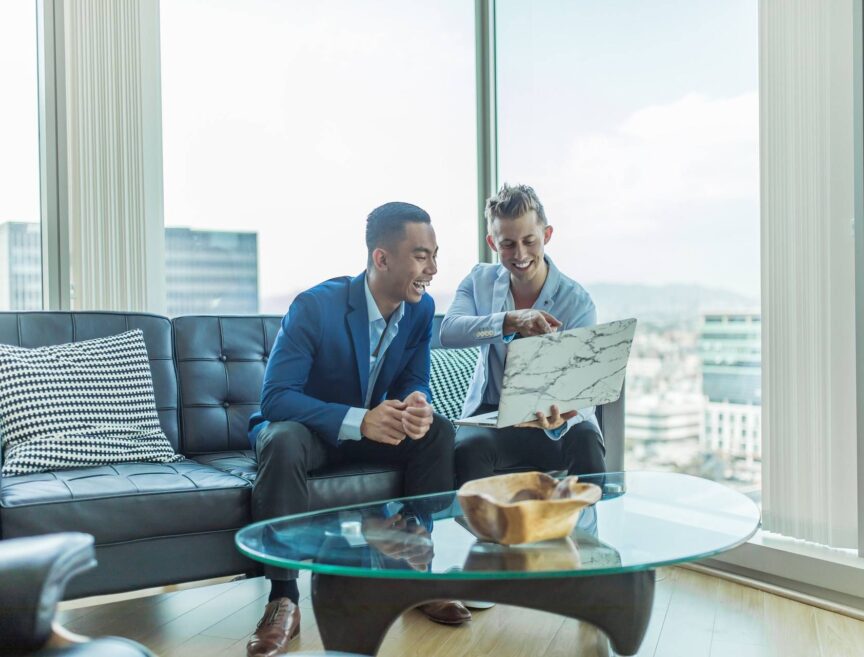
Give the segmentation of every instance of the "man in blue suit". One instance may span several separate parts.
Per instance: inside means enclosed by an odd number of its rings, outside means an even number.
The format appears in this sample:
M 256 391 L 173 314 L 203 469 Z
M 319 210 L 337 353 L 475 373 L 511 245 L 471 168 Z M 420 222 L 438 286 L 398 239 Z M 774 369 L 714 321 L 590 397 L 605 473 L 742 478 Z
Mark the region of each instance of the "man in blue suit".
M 253 516 L 257 521 L 309 510 L 308 473 L 329 464 L 355 462 L 396 464 L 404 468 L 404 494 L 408 496 L 452 490 L 454 482 L 453 462 L 454 434 L 450 421 L 434 413 L 430 404 L 430 341 L 435 302 L 424 292 L 437 272 L 437 243 L 428 213 L 409 203 L 388 203 L 372 211 L 367 219 L 366 238 L 368 253 L 367 270 L 358 276 L 330 279 L 298 295 L 283 319 L 265 370 L 260 411 L 250 418 L 250 438 L 258 458 L 258 473 L 252 493 Z M 272 590 L 265 614 L 247 646 L 248 656 L 277 655 L 299 630 L 298 592 L 295 572 L 269 568 Z M 471 616 L 461 604 L 441 602 L 423 608 L 432 619 L 444 622 L 462 622 Z
M 441 326 L 440 341 L 446 347 L 479 347 L 480 354 L 462 411 L 462 418 L 497 409 L 500 399 L 507 346 L 512 339 L 596 324 L 596 308 L 586 290 L 559 271 L 544 250 L 553 233 L 537 194 L 527 185 L 505 186 L 486 203 L 487 243 L 499 256 L 500 264 L 478 264 L 462 282 Z M 456 435 L 456 474 L 459 483 L 492 475 L 495 470 L 523 467 L 545 470 L 564 468 L 572 475 L 605 472 L 605 445 L 592 407 L 560 414 L 556 406 L 547 409 L 537 409 L 536 421 L 500 429 L 462 426 Z

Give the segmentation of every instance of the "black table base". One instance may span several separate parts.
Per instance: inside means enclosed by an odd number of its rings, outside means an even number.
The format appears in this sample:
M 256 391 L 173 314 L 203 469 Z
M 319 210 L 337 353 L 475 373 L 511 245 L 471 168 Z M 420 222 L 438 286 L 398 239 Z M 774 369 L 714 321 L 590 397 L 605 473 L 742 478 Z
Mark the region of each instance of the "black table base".
M 472 580 L 466 579 L 422 580 L 351 577 L 312 573 L 312 600 L 318 628 L 325 648 L 371 656 L 376 654 L 389 628 L 404 611 L 431 600 L 481 600 L 551 612 L 590 623 L 606 633 L 614 651 L 620 655 L 635 655 L 648 628 L 654 596 L 654 570 L 618 574 L 563 578 Z

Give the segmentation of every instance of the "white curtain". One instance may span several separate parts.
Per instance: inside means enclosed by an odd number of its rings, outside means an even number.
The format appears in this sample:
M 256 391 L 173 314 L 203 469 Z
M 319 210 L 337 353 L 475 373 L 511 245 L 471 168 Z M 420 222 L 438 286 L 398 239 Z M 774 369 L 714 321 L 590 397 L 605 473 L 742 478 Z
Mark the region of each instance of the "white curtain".
M 162 151 L 158 0 L 68 0 L 63 4 L 65 45 L 65 107 L 68 162 L 69 238 L 73 309 L 96 309 L 164 311 L 164 230 L 162 192 Z
M 763 350 L 763 519 L 767 530 L 836 547 L 857 547 L 857 501 L 854 310 L 852 26 L 853 0 L 761 0 L 760 5 L 760 123 Z

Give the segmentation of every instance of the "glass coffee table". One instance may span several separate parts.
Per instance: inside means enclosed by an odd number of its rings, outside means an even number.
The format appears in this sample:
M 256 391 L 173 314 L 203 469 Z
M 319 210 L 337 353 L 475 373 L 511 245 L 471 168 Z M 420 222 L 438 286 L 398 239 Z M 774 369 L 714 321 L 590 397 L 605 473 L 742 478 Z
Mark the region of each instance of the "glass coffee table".
M 404 611 L 434 599 L 481 600 L 536 609 L 586 621 L 604 632 L 618 655 L 635 655 L 648 627 L 654 594 L 655 568 L 700 560 L 733 548 L 753 536 L 760 523 L 760 511 L 749 498 L 715 482 L 675 473 L 628 472 L 579 477 L 579 481 L 596 483 L 604 495 L 595 505 L 584 509 L 572 534 L 565 539 L 508 547 L 480 541 L 471 532 L 453 493 L 406 498 L 303 514 L 256 523 L 239 531 L 235 539 L 240 552 L 253 559 L 276 567 L 312 570 L 312 603 L 325 649 L 375 655 L 389 627 Z

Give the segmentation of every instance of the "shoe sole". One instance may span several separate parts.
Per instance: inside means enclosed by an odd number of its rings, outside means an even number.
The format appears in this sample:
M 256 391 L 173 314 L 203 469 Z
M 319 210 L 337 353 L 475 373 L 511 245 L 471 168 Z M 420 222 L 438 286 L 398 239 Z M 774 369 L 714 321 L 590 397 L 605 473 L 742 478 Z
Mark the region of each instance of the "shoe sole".
M 461 625 L 465 623 L 471 619 L 461 620 L 452 620 L 454 621 L 433 618 L 428 616 L 426 616 L 427 619 L 433 622 L 444 625 L 453 626 Z
M 463 620 L 449 620 L 438 618 L 433 617 L 419 610 L 416 610 L 420 613 L 426 618 L 431 621 L 440 624 L 453 626 L 457 625 L 461 625 L 471 620 L 471 617 Z

